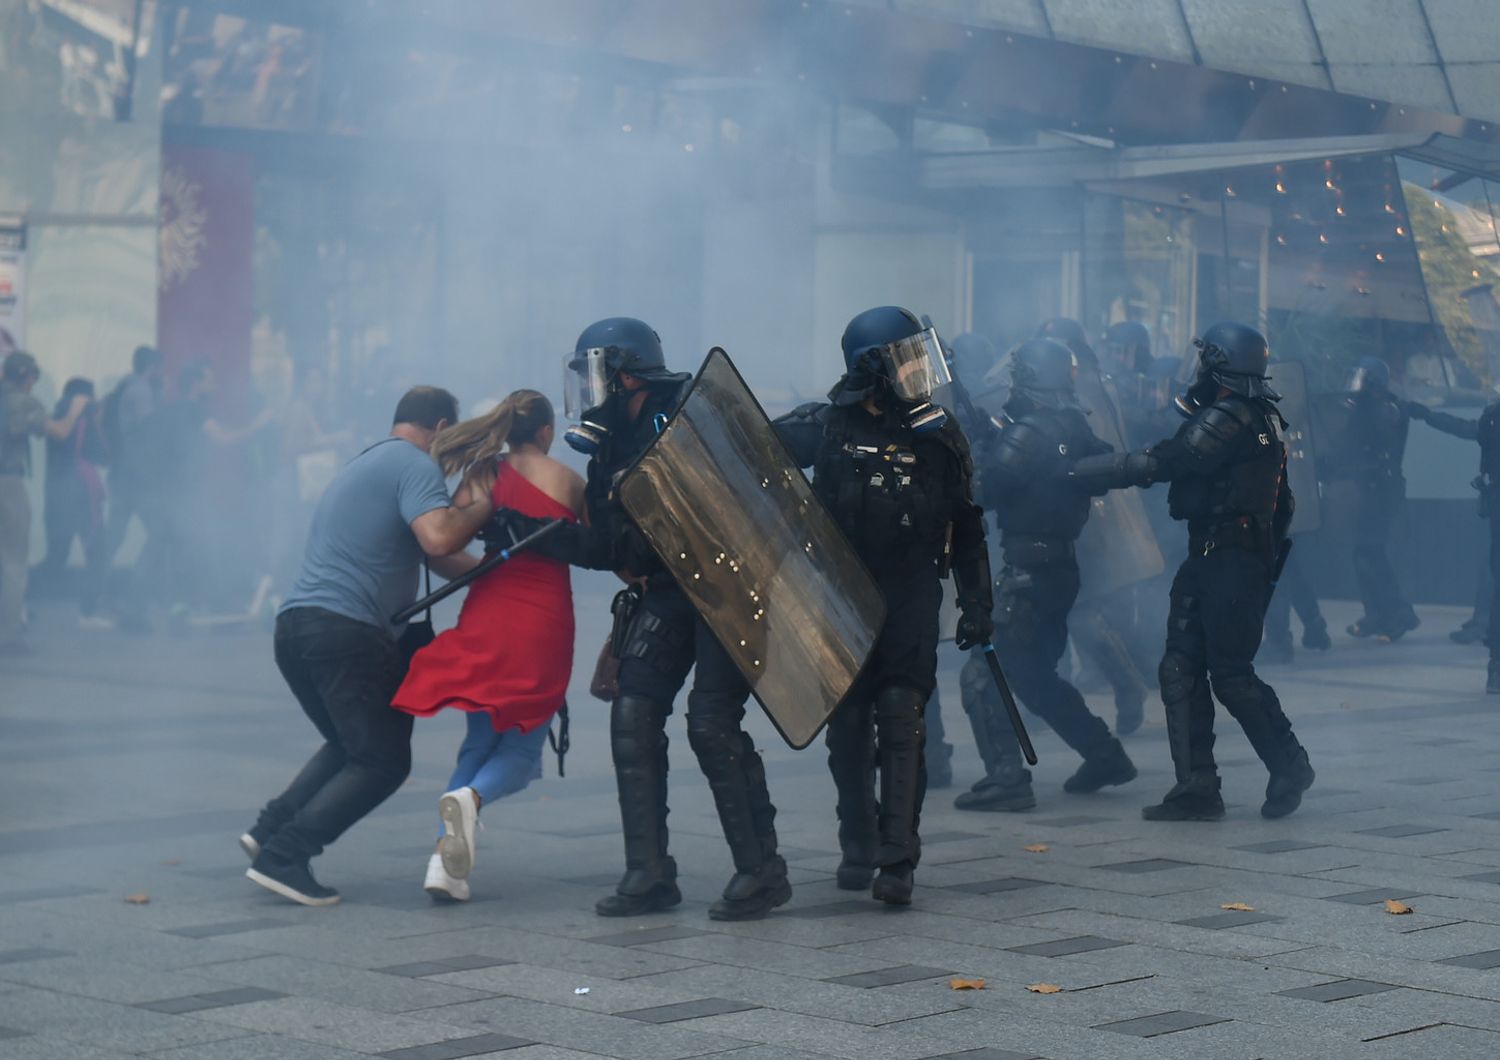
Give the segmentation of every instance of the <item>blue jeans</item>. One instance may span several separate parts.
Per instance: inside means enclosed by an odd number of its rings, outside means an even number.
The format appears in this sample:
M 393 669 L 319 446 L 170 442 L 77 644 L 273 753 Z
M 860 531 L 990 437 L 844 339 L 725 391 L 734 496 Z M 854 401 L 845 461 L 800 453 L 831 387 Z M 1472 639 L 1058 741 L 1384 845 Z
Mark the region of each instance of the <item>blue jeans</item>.
M 526 734 L 514 729 L 496 733 L 488 713 L 474 712 L 466 715 L 467 732 L 458 754 L 457 765 L 446 790 L 452 791 L 465 786 L 471 787 L 479 794 L 482 804 L 486 805 L 524 789 L 537 773 L 548 730 L 546 726 L 541 726 Z

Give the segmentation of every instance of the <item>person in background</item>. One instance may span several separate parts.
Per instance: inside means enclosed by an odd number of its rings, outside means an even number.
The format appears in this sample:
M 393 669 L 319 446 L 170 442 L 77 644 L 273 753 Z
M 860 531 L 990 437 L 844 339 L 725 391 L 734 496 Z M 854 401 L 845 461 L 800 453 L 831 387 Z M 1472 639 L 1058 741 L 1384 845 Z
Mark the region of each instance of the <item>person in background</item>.
M 470 585 L 456 628 L 445 631 L 414 656 L 410 670 L 391 705 L 415 716 L 431 716 L 447 706 L 468 712 L 466 736 L 458 752 L 457 766 L 438 805 L 444 833 L 428 863 L 424 887 L 437 900 L 463 901 L 469 897 L 479 809 L 525 788 L 537 773 L 550 723 L 563 704 L 572 669 L 575 621 L 568 564 L 531 552 L 521 552 Z M 434 442 L 432 454 L 446 476 L 466 475 L 471 467 L 496 467 L 493 504 L 532 517 L 577 522 L 584 508 L 584 479 L 548 455 L 555 437 L 554 411 L 549 401 L 537 391 L 521 390 L 510 395 L 489 413 L 444 431 Z M 460 508 L 473 501 L 465 487 L 454 497 Z
M 466 482 L 470 504 L 453 506 L 440 470 L 428 454 L 436 436 L 457 419 L 457 401 L 446 390 L 418 386 L 399 401 L 389 437 L 361 453 L 337 474 L 315 511 L 300 576 L 276 620 L 274 647 L 276 664 L 304 712 L 325 741 L 282 794 L 268 802 L 239 843 L 252 862 L 247 879 L 299 904 L 319 906 L 338 902 L 338 891 L 320 885 L 311 872 L 310 861 L 405 782 L 411 766 L 412 715 L 389 708 L 407 670 L 390 618 L 416 599 L 424 555 L 435 572 L 451 579 L 473 568 L 478 559 L 462 552 L 493 511 L 488 469 L 479 466 Z
M 105 488 L 100 468 L 107 460 L 107 448 L 92 381 L 76 377 L 68 380 L 54 409 L 52 423 L 65 421 L 77 397 L 87 402 L 69 434 L 61 439 L 48 434 L 44 497 L 44 521 L 47 553 L 34 573 L 37 582 L 57 589 L 64 582 L 74 539 L 81 541 L 84 559 L 83 579 L 77 591 L 80 630 L 105 631 L 114 628 L 114 621 L 98 612 L 109 560 L 104 524 Z
M 165 379 L 163 356 L 156 348 L 138 345 L 132 356 L 132 372 L 113 388 L 102 402 L 101 425 L 109 456 L 108 511 L 105 532 L 106 566 L 114 559 L 126 537 L 132 518 L 139 518 L 148 538 L 142 556 L 147 558 L 137 575 L 123 575 L 129 587 L 116 595 L 115 603 L 123 628 L 137 632 L 147 632 L 144 585 L 155 555 L 151 535 L 161 524 L 151 503 L 153 454 L 148 425 L 162 404 Z
M 22 639 L 23 611 L 27 585 L 32 512 L 26 481 L 31 469 L 30 439 L 39 435 L 58 440 L 69 437 L 90 401 L 82 393 L 74 396 L 58 418 L 48 419 L 44 406 L 31 394 L 41 374 L 35 358 L 22 350 L 7 354 L 0 370 L 0 656 L 26 654 L 30 650 Z

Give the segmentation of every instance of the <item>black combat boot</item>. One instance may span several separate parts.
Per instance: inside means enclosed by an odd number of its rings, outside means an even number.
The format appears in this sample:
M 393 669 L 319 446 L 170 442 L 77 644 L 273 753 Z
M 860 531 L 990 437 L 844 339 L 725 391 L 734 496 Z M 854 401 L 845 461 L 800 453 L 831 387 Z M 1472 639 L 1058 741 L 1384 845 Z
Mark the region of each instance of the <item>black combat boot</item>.
M 989 812 L 1021 812 L 1035 808 L 1036 802 L 1029 771 L 1018 766 L 1001 767 L 997 773 L 986 776 L 976 783 L 971 790 L 960 795 L 955 800 L 954 805 L 958 810 Z
M 1265 819 L 1278 819 L 1293 813 L 1300 805 L 1303 795 L 1314 783 L 1315 773 L 1310 764 L 1305 749 L 1299 747 L 1287 759 L 1281 767 L 1271 773 L 1266 790 L 1266 798 L 1260 811 Z
M 1483 642 L 1487 634 L 1488 622 L 1472 618 L 1460 627 L 1448 634 L 1450 640 L 1455 643 L 1465 645 L 1478 644 Z
M 1085 758 L 1081 766 L 1064 784 L 1064 790 L 1069 793 L 1078 794 L 1094 793 L 1107 786 L 1122 785 L 1136 778 L 1137 769 L 1117 739 L 1112 738 Z
M 792 895 L 792 889 L 787 877 L 787 868 L 784 860 L 777 855 L 765 858 L 757 870 L 752 872 L 740 871 L 734 875 L 724 889 L 721 899 L 710 906 L 709 918 L 718 921 L 740 921 L 764 918 L 771 910 L 786 903 Z
M 1304 624 L 1301 641 L 1303 647 L 1310 650 L 1325 651 L 1331 649 L 1332 643 L 1325 620 L 1320 617 L 1310 622 Z
M 1420 620 L 1412 607 L 1408 603 L 1386 623 L 1386 627 L 1380 632 L 1381 639 L 1388 642 L 1393 642 L 1399 639 L 1407 633 L 1416 630 L 1420 625 Z
M 850 716 L 842 718 L 836 713 L 829 728 L 829 766 L 837 794 L 838 835 L 842 857 L 835 877 L 838 889 L 867 892 L 873 879 L 877 845 L 877 802 L 875 792 L 875 754 L 873 736 L 867 725 L 868 720 Z M 859 705 L 850 703 L 845 710 L 859 710 Z
M 615 765 L 626 853 L 626 870 L 614 893 L 596 902 L 596 914 L 607 917 L 637 916 L 668 909 L 681 903 L 675 860 L 668 856 L 667 805 L 667 739 L 664 726 L 667 709 L 649 699 L 629 695 L 618 698 L 611 712 L 611 747 Z
M 874 881 L 872 892 L 874 898 L 889 905 L 898 906 L 907 906 L 911 904 L 914 885 L 914 866 L 909 862 L 901 862 L 893 865 L 883 866 Z
M 1220 779 L 1216 773 L 1195 773 L 1186 780 L 1178 783 L 1169 791 L 1160 804 L 1142 808 L 1142 817 L 1149 821 L 1219 821 L 1225 816 L 1225 809 L 1220 793 Z

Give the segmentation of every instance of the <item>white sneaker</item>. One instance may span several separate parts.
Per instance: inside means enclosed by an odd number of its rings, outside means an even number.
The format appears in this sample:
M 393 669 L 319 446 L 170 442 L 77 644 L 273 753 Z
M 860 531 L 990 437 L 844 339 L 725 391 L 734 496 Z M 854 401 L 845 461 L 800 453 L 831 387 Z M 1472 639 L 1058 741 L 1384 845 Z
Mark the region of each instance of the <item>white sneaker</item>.
M 261 844 L 248 832 L 241 834 L 238 841 L 240 848 L 252 862 L 258 858 L 261 852 Z
M 454 878 L 464 880 L 471 874 L 475 858 L 476 834 L 478 827 L 478 799 L 472 788 L 464 787 L 444 794 L 440 799 L 439 809 L 445 832 L 439 843 L 439 850 L 445 870 Z
M 429 860 L 423 889 L 435 900 L 442 902 L 460 902 L 470 900 L 470 887 L 466 880 L 452 877 L 446 870 L 441 855 L 434 853 Z
M 110 632 L 116 629 L 116 622 L 107 616 L 97 615 L 79 616 L 78 623 L 79 630 L 85 632 Z

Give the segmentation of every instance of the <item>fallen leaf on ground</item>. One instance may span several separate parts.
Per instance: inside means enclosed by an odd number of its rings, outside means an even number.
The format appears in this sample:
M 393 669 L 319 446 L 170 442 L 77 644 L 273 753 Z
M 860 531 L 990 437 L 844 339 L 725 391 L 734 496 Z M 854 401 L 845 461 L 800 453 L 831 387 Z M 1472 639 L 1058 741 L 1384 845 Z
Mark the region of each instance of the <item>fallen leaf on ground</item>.
M 1243 902 L 1233 902 L 1221 904 L 1220 909 L 1227 911 L 1251 912 L 1255 911 L 1253 907 Z
M 145 893 L 130 894 L 124 898 L 125 903 L 140 905 L 150 904 L 150 896 Z
M 1414 908 L 1403 902 L 1391 899 L 1387 899 L 1384 904 L 1387 913 L 1393 915 L 1404 915 L 1414 913 Z
M 1039 994 L 1053 994 L 1062 992 L 1062 988 L 1058 985 L 1049 983 L 1039 983 L 1026 986 L 1027 991 Z
M 1042 843 L 1026 844 L 1022 849 L 1027 852 L 1036 853 L 1044 853 L 1050 851 L 1050 845 Z
M 950 990 L 984 990 L 987 982 L 983 979 L 976 979 L 954 978 L 949 981 Z

